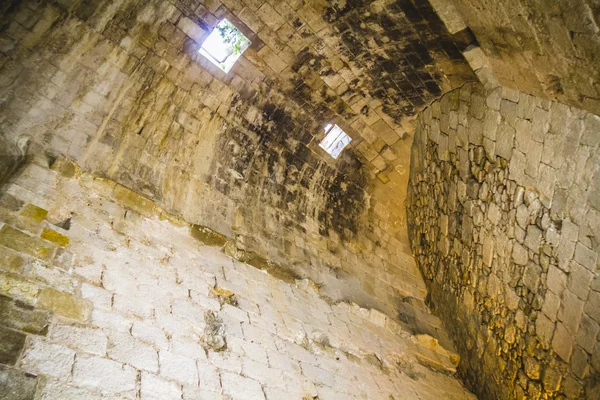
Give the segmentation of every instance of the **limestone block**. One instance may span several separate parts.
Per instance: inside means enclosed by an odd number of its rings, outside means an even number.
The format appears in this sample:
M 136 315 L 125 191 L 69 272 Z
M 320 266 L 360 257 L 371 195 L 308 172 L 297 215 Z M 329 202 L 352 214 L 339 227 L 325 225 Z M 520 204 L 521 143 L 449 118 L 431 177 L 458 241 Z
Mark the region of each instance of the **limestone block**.
M 562 289 L 559 295 L 552 292 L 553 291 L 548 291 L 544 299 L 544 303 L 542 307 L 542 312 L 552 321 L 556 321 L 556 317 L 560 306 L 560 295 L 562 295 Z
M 23 303 L 13 301 L 9 298 L 4 296 L 0 296 L 0 324 L 13 329 L 20 330 L 25 332 L 39 335 L 43 335 L 46 333 L 48 324 L 50 317 L 49 313 L 45 311 L 36 309 Z
M 529 261 L 526 266 L 524 270 L 523 277 L 523 284 L 533 292 L 535 293 L 537 291 L 542 271 L 541 267 L 533 262 Z
M 585 303 L 567 289 L 564 291 L 561 302 L 561 307 L 558 314 L 558 319 L 563 321 L 565 327 L 573 334 L 577 333 L 578 328 L 582 317 Z
M 556 326 L 552 343 L 552 349 L 566 362 L 568 362 L 570 358 L 573 346 L 573 338 L 572 334 L 568 331 L 562 323 L 557 323 Z
M 43 239 L 54 243 L 59 246 L 64 247 L 68 246 L 70 239 L 66 236 L 52 229 L 44 228 L 40 236 Z
M 527 251 L 524 247 L 517 243 L 516 242 L 513 246 L 513 248 L 512 257 L 514 262 L 519 265 L 523 265 L 527 264 L 528 259 L 528 255 Z
M 4 225 L 0 231 L 0 244 L 16 251 L 24 253 L 42 260 L 49 260 L 53 255 L 55 250 L 54 246 L 38 238 L 30 236 L 25 233 L 6 225 Z
M 117 361 L 128 364 L 137 369 L 152 372 L 158 372 L 158 354 L 153 348 L 138 341 L 128 334 L 120 333 L 111 333 L 109 337 L 108 351 L 107 352 L 109 357 Z
M 153 216 L 157 209 L 155 203 L 152 201 L 121 185 L 117 185 L 114 189 L 113 193 L 115 200 L 124 206 L 133 210 L 143 215 L 148 216 Z
M 0 273 L 0 294 L 2 294 L 29 303 L 33 303 L 36 296 L 39 291 L 39 287 L 32 282 L 26 280 L 15 274 Z
M 76 400 L 84 398 L 87 400 L 100 400 L 104 398 L 101 393 L 94 393 L 87 390 L 69 385 L 63 382 L 53 380 L 46 383 L 39 391 L 41 400 L 59 399 L 64 400 Z
M 198 386 L 198 375 L 196 367 L 196 362 L 190 358 L 174 354 L 165 350 L 159 352 L 160 375 L 168 379 L 174 380 L 182 384 L 194 386 Z
M 18 367 L 30 373 L 37 373 L 53 377 L 65 379 L 70 375 L 76 353 L 72 350 L 60 345 L 50 343 L 47 341 L 37 337 L 31 337 L 24 352 Z
M 264 395 L 261 387 L 259 383 L 251 379 L 243 377 L 242 376 L 226 372 L 221 375 L 221 381 L 224 393 L 235 398 L 244 398 L 250 400 L 265 400 Z
M 598 335 L 600 332 L 600 324 L 594 320 L 586 314 L 584 314 L 580 325 L 578 333 L 576 337 L 576 343 L 589 353 L 593 352 L 595 344 L 596 344 Z
M 591 283 L 594 277 L 594 274 L 575 261 L 570 262 L 570 270 L 568 282 L 568 289 L 582 300 L 584 301 L 587 299 Z
M 90 316 L 92 307 L 89 301 L 75 297 L 73 295 L 50 288 L 45 288 L 40 291 L 38 297 L 38 304 L 41 308 L 53 311 L 65 317 L 81 321 L 86 321 Z
M 52 342 L 76 349 L 78 349 L 88 353 L 101 356 L 106 354 L 107 342 L 106 336 L 102 330 L 85 327 L 81 327 L 68 325 L 54 325 L 50 331 L 49 338 Z
M 168 340 L 163 330 L 153 324 L 149 321 L 134 321 L 131 331 L 132 336 L 142 341 L 155 346 L 155 348 L 162 350 L 166 350 L 169 344 Z
M 0 363 L 8 365 L 14 365 L 21 354 L 25 341 L 26 335 L 21 332 L 16 331 L 0 326 Z
M 589 295 L 588 300 L 585 306 L 585 312 L 593 319 L 600 324 L 600 292 L 591 291 Z
M 91 321 L 93 325 L 100 327 L 108 331 L 117 332 L 129 332 L 133 323 L 128 319 L 116 313 L 111 312 L 98 309 L 93 309 L 91 316 Z
M 2 366 L 0 369 L 0 398 L 16 400 L 28 400 L 34 398 L 38 381 L 37 377 L 18 370 Z
M 549 347 L 552 339 L 555 328 L 555 324 L 543 314 L 538 314 L 536 321 L 536 332 L 541 342 L 547 347 Z
M 129 393 L 135 390 L 136 386 L 137 372 L 132 368 L 114 361 L 94 356 L 77 356 L 73 369 L 73 382 L 78 386 L 86 388 L 95 391 L 102 391 L 114 394 L 119 393 Z

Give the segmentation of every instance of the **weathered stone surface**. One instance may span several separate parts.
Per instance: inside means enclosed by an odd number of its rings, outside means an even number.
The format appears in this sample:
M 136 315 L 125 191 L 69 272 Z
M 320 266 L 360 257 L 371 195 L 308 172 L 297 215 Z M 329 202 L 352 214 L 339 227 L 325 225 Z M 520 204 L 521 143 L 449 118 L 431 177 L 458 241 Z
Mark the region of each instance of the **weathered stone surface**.
M 27 304 L 18 301 L 14 301 L 8 297 L 0 296 L 0 324 L 13 329 L 35 334 L 42 335 L 46 334 L 50 316 L 49 313 L 35 308 Z
M 441 106 L 439 113 L 424 113 L 416 128 L 412 157 L 408 209 L 409 233 L 412 239 L 412 248 L 430 291 L 435 310 L 452 330 L 459 350 L 467 384 L 483 398 L 534 398 L 555 395 L 556 391 L 570 395 L 584 389 L 589 397 L 595 390 L 584 381 L 598 378 L 598 372 L 588 366 L 592 361 L 579 352 L 577 345 L 588 354 L 597 339 L 595 310 L 598 290 L 594 285 L 597 257 L 592 244 L 592 223 L 584 217 L 588 211 L 583 193 L 576 182 L 586 174 L 584 166 L 573 168 L 574 153 L 588 149 L 580 140 L 585 112 L 556 103 L 544 102 L 514 90 L 500 90 L 502 97 L 474 85 L 457 93 L 465 103 L 466 113 L 473 112 L 498 123 L 478 128 L 487 140 L 495 139 L 495 155 L 490 151 L 492 144 L 480 142 L 476 131 L 462 144 L 468 157 L 440 158 L 438 145 L 425 134 L 434 125 L 448 118 Z M 471 103 L 474 90 L 488 95 L 487 109 L 481 111 L 479 103 Z M 446 214 L 460 223 L 442 230 L 439 222 Z M 450 193 L 458 193 L 451 209 L 447 201 Z M 471 121 L 459 117 L 457 129 Z M 556 368 L 556 360 L 562 360 L 561 368 Z M 578 122 L 572 119 L 574 114 L 580 115 Z M 443 243 L 452 243 L 449 251 Z
M 24 346 L 26 335 L 20 332 L 0 326 L 0 363 L 10 365 L 14 365 L 19 357 Z
M 38 382 L 37 377 L 25 373 L 21 371 L 3 366 L 0 366 L 0 398 L 14 400 L 33 400 L 35 395 L 36 386 Z
M 73 369 L 73 380 L 76 385 L 98 391 L 102 390 L 111 393 L 125 393 L 133 391 L 136 387 L 136 382 L 137 372 L 131 367 L 109 360 L 97 357 L 89 356 L 83 356 L 76 359 Z
M 0 244 L 16 251 L 25 253 L 26 254 L 43 260 L 47 260 L 51 258 L 54 252 L 54 247 L 41 239 L 30 236 L 27 234 L 11 227 L 5 224 L 0 231 Z
M 38 305 L 44 309 L 53 311 L 65 317 L 81 321 L 87 320 L 90 316 L 91 308 L 89 301 L 77 298 L 73 295 L 50 288 L 43 288 L 38 295 Z

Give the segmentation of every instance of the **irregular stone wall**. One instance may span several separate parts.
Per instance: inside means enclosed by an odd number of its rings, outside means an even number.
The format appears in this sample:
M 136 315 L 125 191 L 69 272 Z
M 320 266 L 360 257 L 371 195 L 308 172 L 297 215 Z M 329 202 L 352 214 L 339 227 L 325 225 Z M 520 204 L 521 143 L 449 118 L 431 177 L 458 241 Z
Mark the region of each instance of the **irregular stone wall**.
M 154 200 L 170 212 L 234 238 L 240 248 L 257 252 L 321 283 L 337 275 L 351 280 L 344 294 L 364 304 L 377 305 L 392 315 L 409 306 L 402 298 L 415 298 L 418 309 L 423 311 L 424 286 L 408 249 L 404 206 L 412 124 L 410 116 L 442 92 L 456 87 L 474 76 L 459 52 L 461 46 L 446 30 L 428 4 L 416 6 L 410 1 L 358 2 L 334 5 L 321 1 L 213 1 L 183 0 L 22 1 L 12 0 L 0 6 L 0 90 L 3 115 L 0 128 L 4 140 L 12 145 L 23 137 L 32 142 L 28 154 L 65 155 L 92 171 L 102 174 Z M 225 74 L 198 54 L 199 46 L 222 17 L 230 18 L 253 43 L 230 73 Z M 336 162 L 318 147 L 325 123 L 338 122 L 353 138 L 351 146 Z
M 205 246 L 194 238 L 189 224 L 165 213 L 154 202 L 138 195 L 115 182 L 83 173 L 76 166 L 61 159 L 50 169 L 31 163 L 2 190 L 0 207 L 0 398 L 13 400 L 118 399 L 257 399 L 261 400 L 292 399 L 476 399 L 450 375 L 458 359 L 427 335 L 412 336 L 398 323 L 379 312 L 348 303 L 327 303 L 313 283 L 306 280 L 280 279 L 225 255 L 218 247 Z
M 480 85 L 468 84 L 432 104 L 419 118 L 413 151 L 408 211 L 413 252 L 424 275 L 435 310 L 451 332 L 462 358 L 460 370 L 468 385 L 483 399 L 535 399 L 542 398 L 595 399 L 600 397 L 600 275 L 598 255 L 600 248 L 600 117 L 563 104 L 546 101 L 511 89 L 501 88 L 486 93 Z

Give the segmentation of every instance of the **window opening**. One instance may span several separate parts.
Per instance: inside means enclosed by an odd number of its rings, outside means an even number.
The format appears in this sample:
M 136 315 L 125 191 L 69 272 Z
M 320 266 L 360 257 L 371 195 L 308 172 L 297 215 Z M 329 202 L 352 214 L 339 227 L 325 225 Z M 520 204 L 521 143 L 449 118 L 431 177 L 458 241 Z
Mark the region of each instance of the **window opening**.
M 334 124 L 328 124 L 325 128 L 326 135 L 319 145 L 322 148 L 336 160 L 342 151 L 352 140 L 338 125 Z
M 224 18 L 215 28 L 203 43 L 199 52 L 214 64 L 227 73 L 233 66 L 246 49 L 250 46 L 251 42 L 230 22 Z

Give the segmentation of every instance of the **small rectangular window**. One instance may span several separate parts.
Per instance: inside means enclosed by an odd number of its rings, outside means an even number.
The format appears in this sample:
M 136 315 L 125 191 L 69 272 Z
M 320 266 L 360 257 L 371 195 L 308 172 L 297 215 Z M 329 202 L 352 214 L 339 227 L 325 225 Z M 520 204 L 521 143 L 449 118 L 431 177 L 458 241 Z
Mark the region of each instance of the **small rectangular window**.
M 319 145 L 322 148 L 336 160 L 342 151 L 352 140 L 338 125 L 328 124 L 325 128 L 326 135 Z
M 251 42 L 230 22 L 224 18 L 215 28 L 203 43 L 199 52 L 217 66 L 225 72 L 228 73 L 235 63 L 246 49 L 250 46 Z

